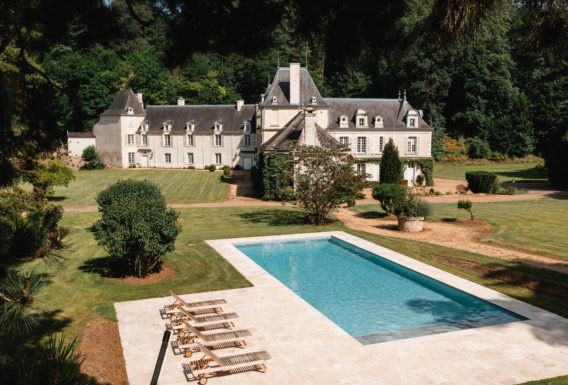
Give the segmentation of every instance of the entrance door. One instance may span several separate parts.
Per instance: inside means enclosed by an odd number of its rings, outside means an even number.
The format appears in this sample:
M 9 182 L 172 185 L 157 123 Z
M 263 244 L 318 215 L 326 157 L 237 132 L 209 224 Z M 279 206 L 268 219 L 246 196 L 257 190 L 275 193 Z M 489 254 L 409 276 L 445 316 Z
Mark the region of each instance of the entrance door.
M 246 170 L 250 170 L 252 166 L 252 158 L 243 158 L 244 162 L 244 169 Z
M 148 166 L 148 156 L 146 155 L 142 155 L 141 158 L 141 167 L 143 168 L 147 168 Z

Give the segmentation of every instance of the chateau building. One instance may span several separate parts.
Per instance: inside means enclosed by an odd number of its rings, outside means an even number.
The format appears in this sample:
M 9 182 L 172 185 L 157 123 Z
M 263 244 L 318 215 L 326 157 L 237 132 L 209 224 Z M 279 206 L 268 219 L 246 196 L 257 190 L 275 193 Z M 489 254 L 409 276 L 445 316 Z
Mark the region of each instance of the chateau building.
M 323 98 L 306 68 L 292 62 L 289 67 L 280 67 L 257 105 L 246 104 L 241 100 L 231 105 L 186 105 L 183 98 L 179 98 L 177 105 L 149 105 L 144 107 L 142 94 L 136 94 L 131 90 L 121 90 L 93 128 L 98 153 L 103 162 L 116 167 L 129 167 L 132 163 L 138 167 L 181 168 L 192 166 L 200 169 L 209 164 L 237 166 L 248 169 L 256 165 L 260 152 L 281 151 L 286 141 L 295 141 L 300 144 L 337 147 L 345 144 L 355 159 L 360 159 L 356 166 L 359 172 L 367 174 L 369 180 L 378 180 L 380 169 L 379 163 L 384 146 L 389 139 L 393 139 L 401 157 L 406 158 L 405 179 L 412 183 L 421 172 L 419 164 L 411 160 L 431 157 L 432 128 L 422 119 L 422 111 L 414 109 L 403 96 L 396 99 Z

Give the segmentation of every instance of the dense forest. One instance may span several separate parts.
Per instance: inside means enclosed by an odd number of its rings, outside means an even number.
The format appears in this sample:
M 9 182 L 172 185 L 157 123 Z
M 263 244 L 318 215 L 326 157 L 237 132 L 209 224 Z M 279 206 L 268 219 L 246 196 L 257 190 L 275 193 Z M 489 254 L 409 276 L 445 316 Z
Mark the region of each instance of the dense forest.
M 65 138 L 65 131 L 89 131 L 121 87 L 129 87 L 144 94 L 145 104 L 172 104 L 181 95 L 191 104 L 230 103 L 241 97 L 248 103 L 257 103 L 280 63 L 299 62 L 307 66 L 324 96 L 393 98 L 404 88 L 411 105 L 424 110 L 425 118 L 435 129 L 433 153 L 439 153 L 444 135 L 474 139 L 474 156 L 487 156 L 491 153 L 512 157 L 563 151 L 560 139 L 566 135 L 568 124 L 568 67 L 566 43 L 568 39 L 568 9 L 565 1 L 511 1 L 409 0 L 392 2 L 375 0 L 370 2 L 257 0 L 237 2 L 127 0 L 67 2 L 33 1 L 23 8 L 8 5 L 0 30 L 0 84 L 2 116 L 3 147 L 29 134 L 33 141 L 32 148 L 46 148 Z M 13 164 L 0 160 L 5 173 L 12 172 Z M 21 132 L 13 135 L 15 123 Z

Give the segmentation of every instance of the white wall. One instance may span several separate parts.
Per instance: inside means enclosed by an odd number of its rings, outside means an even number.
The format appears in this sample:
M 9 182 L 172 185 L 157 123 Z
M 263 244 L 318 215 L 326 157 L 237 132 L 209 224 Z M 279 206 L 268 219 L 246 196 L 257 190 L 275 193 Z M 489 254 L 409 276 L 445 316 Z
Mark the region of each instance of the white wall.
M 120 116 L 101 116 L 100 120 L 95 125 L 93 129 L 96 139 L 96 148 L 100 158 L 103 163 L 115 166 L 122 167 L 122 146 L 120 120 Z
M 96 146 L 96 138 L 68 138 L 67 142 L 69 155 L 74 156 L 82 156 L 83 150 L 87 147 L 92 146 Z

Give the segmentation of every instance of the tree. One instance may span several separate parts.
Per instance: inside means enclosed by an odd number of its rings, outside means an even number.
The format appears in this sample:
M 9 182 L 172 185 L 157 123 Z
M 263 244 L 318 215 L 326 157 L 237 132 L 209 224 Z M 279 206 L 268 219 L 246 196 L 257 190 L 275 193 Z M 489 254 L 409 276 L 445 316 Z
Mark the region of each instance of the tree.
M 48 164 L 38 164 L 34 170 L 27 173 L 24 177 L 25 180 L 33 185 L 34 191 L 39 197 L 45 198 L 47 194 L 53 193 L 53 186 L 67 186 L 70 181 L 74 179 L 73 171 L 58 160 L 48 161 Z
M 379 180 L 381 184 L 385 183 L 392 184 L 398 184 L 400 181 L 403 164 L 399 157 L 398 150 L 391 138 L 385 145 L 381 159 Z
M 175 249 L 175 240 L 181 229 L 178 223 L 178 213 L 171 209 L 167 209 L 165 200 L 157 186 L 149 181 L 126 180 L 117 182 L 98 194 L 97 201 L 101 218 L 93 225 L 92 230 L 99 245 L 104 247 L 113 261 L 116 273 L 141 277 L 160 270 L 163 256 Z
M 91 161 L 98 160 L 98 155 L 95 146 L 92 145 L 87 147 L 83 150 L 82 157 L 83 160 L 88 162 Z
M 395 203 L 400 199 L 406 194 L 406 187 L 398 183 L 394 184 L 384 183 L 378 185 L 373 188 L 373 198 L 379 201 L 381 208 L 385 211 L 387 215 L 391 215 L 394 211 Z
M 356 172 L 353 167 L 353 160 L 351 156 L 343 152 L 343 149 L 331 149 L 313 146 L 300 146 L 294 153 L 296 161 L 294 166 L 295 176 L 294 185 L 296 199 L 306 218 L 311 224 L 320 225 L 326 223 L 328 214 L 339 206 L 343 201 L 345 196 L 351 196 L 354 190 L 361 190 L 363 180 Z
M 457 204 L 458 209 L 463 209 L 469 212 L 471 221 L 475 220 L 474 219 L 474 216 L 472 210 L 472 202 L 468 200 L 459 200 Z

